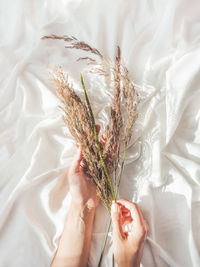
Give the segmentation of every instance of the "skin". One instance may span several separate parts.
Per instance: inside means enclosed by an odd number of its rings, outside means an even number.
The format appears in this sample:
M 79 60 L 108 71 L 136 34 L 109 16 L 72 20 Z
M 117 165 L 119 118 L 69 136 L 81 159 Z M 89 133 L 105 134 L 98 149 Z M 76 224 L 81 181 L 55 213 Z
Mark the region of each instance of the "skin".
M 122 199 L 117 201 L 117 203 L 113 203 L 112 206 L 111 213 L 113 225 L 113 251 L 115 260 L 119 267 L 139 267 L 141 261 L 143 250 L 147 235 L 148 231 L 148 226 L 141 213 L 138 207 L 135 203 Z M 124 231 L 123 226 L 128 223 L 129 227 L 129 231 Z
M 60 239 L 58 249 L 52 263 L 51 267 L 75 267 L 86 266 L 88 258 L 90 248 L 92 229 L 94 218 L 95 210 L 99 202 L 99 198 L 96 194 L 96 189 L 94 184 L 88 179 L 84 173 L 83 169 L 80 165 L 82 160 L 82 153 L 80 148 L 68 172 L 68 176 L 70 191 L 72 198 L 71 204 L 69 210 L 66 220 L 63 232 Z
M 52 263 L 51 267 L 83 267 L 87 265 L 87 263 L 90 247 L 93 223 L 96 208 L 99 202 L 99 198 L 96 194 L 96 187 L 87 177 L 84 172 L 85 165 L 84 164 L 81 147 L 68 170 L 68 177 L 70 192 L 72 199 L 68 214 L 65 223 L 63 232 L 59 241 L 58 248 Z M 139 267 L 148 230 L 148 226 L 136 204 L 126 200 L 118 200 L 117 203 L 113 203 L 112 206 L 111 213 L 113 225 L 113 249 L 115 260 L 119 267 Z M 128 222 L 130 226 L 130 231 L 126 233 L 123 229 L 123 226 Z

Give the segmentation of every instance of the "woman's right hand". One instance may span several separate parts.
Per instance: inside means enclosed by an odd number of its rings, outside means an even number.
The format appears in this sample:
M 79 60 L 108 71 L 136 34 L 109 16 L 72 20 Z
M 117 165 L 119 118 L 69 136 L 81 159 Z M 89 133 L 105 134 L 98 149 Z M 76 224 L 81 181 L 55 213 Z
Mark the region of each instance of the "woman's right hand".
M 117 201 L 117 203 L 113 203 L 111 211 L 113 226 L 113 248 L 114 256 L 115 260 L 119 267 L 139 267 L 148 231 L 148 224 L 144 219 L 138 207 L 135 203 L 122 199 Z M 123 228 L 124 224 L 127 224 L 128 230 L 126 232 Z

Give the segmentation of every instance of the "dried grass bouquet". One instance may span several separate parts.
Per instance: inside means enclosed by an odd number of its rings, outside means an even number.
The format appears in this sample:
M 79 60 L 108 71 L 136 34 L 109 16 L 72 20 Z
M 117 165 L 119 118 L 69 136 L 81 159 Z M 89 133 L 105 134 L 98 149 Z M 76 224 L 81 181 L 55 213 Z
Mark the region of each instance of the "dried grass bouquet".
M 69 82 L 69 77 L 61 67 L 54 67 L 50 73 L 50 80 L 55 83 L 57 90 L 57 94 L 62 103 L 63 119 L 71 134 L 77 143 L 82 146 L 84 162 L 87 167 L 85 171 L 89 178 L 95 183 L 98 193 L 109 212 L 112 200 L 116 201 L 116 199 L 121 179 L 128 144 L 131 138 L 133 130 L 133 126 L 138 114 L 137 109 L 139 102 L 139 97 L 126 67 L 122 62 L 120 49 L 118 46 L 114 62 L 104 57 L 100 51 L 84 42 L 78 40 L 76 37 L 51 35 L 42 37 L 42 39 L 64 40 L 67 44 L 66 48 L 82 50 L 88 53 L 86 57 L 78 58 L 78 61 L 83 60 L 87 61 L 89 68 L 89 72 L 99 76 L 104 76 L 109 82 L 109 86 L 112 91 L 109 119 L 108 126 L 106 124 L 103 142 L 99 140 L 96 124 L 92 109 L 92 103 L 90 103 L 82 75 L 81 76 L 81 82 L 84 93 L 84 100 L 75 92 L 73 84 Z

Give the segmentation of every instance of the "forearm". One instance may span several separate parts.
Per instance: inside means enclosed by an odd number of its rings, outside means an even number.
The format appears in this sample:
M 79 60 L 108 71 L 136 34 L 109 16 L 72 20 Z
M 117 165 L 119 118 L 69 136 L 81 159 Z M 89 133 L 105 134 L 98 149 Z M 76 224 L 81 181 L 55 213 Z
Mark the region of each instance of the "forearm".
M 79 205 L 72 202 L 69 211 L 67 215 L 66 221 L 62 235 L 59 242 L 59 246 L 51 267 L 79 267 L 86 266 L 88 258 L 90 248 L 92 229 L 94 217 L 95 209 L 89 209 L 85 206 Z

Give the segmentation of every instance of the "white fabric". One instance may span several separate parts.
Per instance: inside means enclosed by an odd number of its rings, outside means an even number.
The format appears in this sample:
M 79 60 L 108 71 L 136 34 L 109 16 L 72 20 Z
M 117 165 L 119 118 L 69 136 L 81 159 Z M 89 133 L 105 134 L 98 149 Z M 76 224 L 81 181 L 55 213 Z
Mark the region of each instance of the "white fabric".
M 0 92 L 0 255 L 0 267 L 49 267 L 57 246 L 57 241 L 62 231 L 70 199 L 67 182 L 64 176 L 66 166 L 70 163 L 76 148 L 62 120 L 54 87 L 48 80 L 47 65 L 62 64 L 79 87 L 79 72 L 85 70 L 85 65 L 75 62 L 79 52 L 66 50 L 62 41 L 40 40 L 43 35 L 52 33 L 72 35 L 91 44 L 112 59 L 116 51 L 116 45 L 120 45 L 123 58 L 142 97 L 139 117 L 135 128 L 133 144 L 130 148 L 120 189 L 120 197 L 137 201 L 150 227 L 149 235 L 142 261 L 143 267 L 200 267 L 200 216 L 200 76 L 200 0 L 159 0 L 108 0 L 67 0 L 33 0 L 0 0 L 1 37 L 0 42 L 0 69 L 1 73 Z M 89 265 L 96 267 L 108 221 L 107 213 L 103 207 L 99 206 L 95 219 Z M 98 87 L 98 83 L 93 79 L 87 86 L 96 117 L 104 128 L 107 117 L 107 101 L 104 87 Z M 102 266 L 106 267 L 111 266 L 112 248 L 112 239 L 110 234 Z

